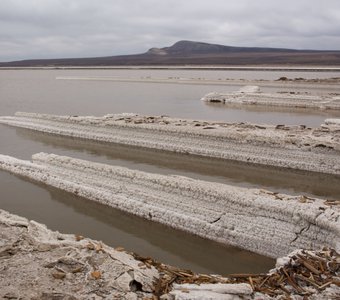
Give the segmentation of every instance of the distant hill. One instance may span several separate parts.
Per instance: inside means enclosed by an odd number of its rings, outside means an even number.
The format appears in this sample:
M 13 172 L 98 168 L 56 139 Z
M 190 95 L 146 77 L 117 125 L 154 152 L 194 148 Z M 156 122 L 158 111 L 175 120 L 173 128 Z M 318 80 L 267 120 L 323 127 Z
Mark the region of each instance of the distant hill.
M 244 47 L 236 47 L 189 41 L 180 41 L 169 47 L 159 48 L 151 48 L 146 52 L 141 54 L 86 58 L 43 59 L 26 60 L 0 63 L 0 67 L 28 67 L 51 66 L 122 66 L 145 65 L 153 65 L 157 66 L 168 65 L 224 65 L 228 66 L 239 65 L 299 65 L 340 66 L 340 51 L 301 50 L 274 48 Z

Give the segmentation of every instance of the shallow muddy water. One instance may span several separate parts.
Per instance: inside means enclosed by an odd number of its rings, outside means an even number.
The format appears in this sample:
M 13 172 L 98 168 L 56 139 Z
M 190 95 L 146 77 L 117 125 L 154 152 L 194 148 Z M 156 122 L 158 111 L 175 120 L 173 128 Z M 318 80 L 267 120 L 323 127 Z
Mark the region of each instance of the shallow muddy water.
M 275 79 L 282 76 L 312 78 L 336 77 L 340 73 L 298 73 L 249 71 L 141 70 L 0 70 L 0 115 L 11 115 L 17 111 L 38 112 L 56 114 L 89 115 L 102 115 L 110 113 L 131 112 L 146 114 L 164 114 L 174 117 L 239 122 L 294 124 L 305 124 L 309 126 L 318 126 L 326 118 L 340 116 L 337 112 L 296 110 L 260 109 L 252 107 L 230 107 L 205 104 L 199 100 L 204 94 L 213 91 L 237 90 L 239 86 L 209 86 L 169 84 L 55 80 L 57 76 L 76 76 L 167 77 L 173 76 L 216 79 L 220 78 Z M 31 182 L 4 172 L 0 172 L 0 207 L 9 211 L 46 224 L 52 229 L 67 233 L 76 233 L 100 240 L 112 246 L 122 246 L 141 255 L 151 256 L 164 262 L 200 272 L 224 274 L 246 272 L 264 272 L 273 266 L 273 260 L 232 247 L 227 247 L 135 217 L 52 188 Z M 99 144 L 83 140 L 54 136 L 23 129 L 0 125 L 0 153 L 24 159 L 30 159 L 31 155 L 42 151 L 126 167 L 154 173 L 182 175 L 198 179 L 248 187 L 253 187 L 291 194 L 302 194 L 313 197 L 321 197 L 335 199 L 340 196 L 340 178 L 335 176 L 267 168 L 232 162 L 221 162 L 217 160 L 133 148 L 124 146 Z
M 315 110 L 306 112 L 301 110 L 297 112 L 293 110 L 280 111 L 272 108 L 260 110 L 252 107 L 237 108 L 229 107 L 227 109 L 212 105 L 208 105 L 200 100 L 206 94 L 213 91 L 220 92 L 239 90 L 239 86 L 180 85 L 161 83 L 93 81 L 61 80 L 55 80 L 61 76 L 109 76 L 132 77 L 182 77 L 209 78 L 213 79 L 221 77 L 226 78 L 236 78 L 240 77 L 251 78 L 256 76 L 276 79 L 276 77 L 285 73 L 253 71 L 246 72 L 234 71 L 217 71 L 169 70 L 0 70 L 0 95 L 1 115 L 11 115 L 17 111 L 38 112 L 43 113 L 75 115 L 103 115 L 109 113 L 133 112 L 142 114 L 159 115 L 168 115 L 174 117 L 232 122 L 244 122 L 278 124 L 304 124 L 308 126 L 318 126 L 328 117 L 340 116 L 340 112 L 322 111 Z M 313 73 L 306 72 L 293 75 L 299 77 L 305 77 L 336 76 L 340 73 L 317 72 Z
M 174 174 L 207 181 L 217 182 L 251 188 L 260 188 L 288 194 L 301 194 L 312 197 L 320 197 L 332 199 L 337 199 L 340 194 L 340 177 L 338 176 L 316 173 L 252 165 L 244 163 L 228 161 L 168 152 L 144 149 L 123 145 L 108 144 L 73 138 L 47 134 L 27 129 L 12 127 L 0 124 L 0 140 L 6 142 L 0 144 L 0 153 L 23 159 L 30 160 L 32 155 L 39 152 L 53 153 L 107 164 L 115 165 L 147 172 L 169 175 Z
M 100 240 L 113 247 L 123 246 L 126 250 L 135 252 L 141 255 L 150 256 L 162 262 L 204 273 L 215 273 L 227 275 L 231 273 L 248 272 L 264 272 L 274 267 L 274 260 L 243 250 L 232 247 L 223 246 L 217 243 L 175 230 L 159 224 L 139 218 L 56 189 L 25 180 L 19 177 L 0 171 L 1 208 L 45 224 L 51 229 L 66 233 L 74 233 Z

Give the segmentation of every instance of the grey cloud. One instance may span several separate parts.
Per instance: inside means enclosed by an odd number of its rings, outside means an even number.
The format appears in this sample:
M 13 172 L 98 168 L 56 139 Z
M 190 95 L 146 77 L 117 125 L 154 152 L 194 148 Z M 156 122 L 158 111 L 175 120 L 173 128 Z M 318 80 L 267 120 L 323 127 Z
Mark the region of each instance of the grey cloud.
M 262 46 L 291 48 L 340 49 L 340 40 L 338 32 L 340 25 L 340 0 L 288 0 L 284 1 L 260 0 L 255 1 L 249 0 L 212 0 L 208 1 L 190 0 L 184 1 L 172 0 L 114 0 L 0 0 L 0 61 L 33 58 L 98 56 L 137 53 L 145 51 L 149 48 L 167 46 L 181 39 L 195 40 L 237 46 Z

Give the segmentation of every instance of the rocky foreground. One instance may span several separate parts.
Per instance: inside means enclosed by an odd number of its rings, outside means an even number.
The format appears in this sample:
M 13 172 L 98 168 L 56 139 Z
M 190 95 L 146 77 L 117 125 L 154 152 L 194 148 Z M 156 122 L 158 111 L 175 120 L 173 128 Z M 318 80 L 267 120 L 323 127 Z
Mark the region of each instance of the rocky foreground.
M 224 299 L 289 299 L 337 299 L 340 294 L 340 255 L 334 250 L 308 251 L 298 250 L 283 258 L 278 259 L 276 268 L 265 274 L 234 274 L 227 278 L 215 275 L 196 274 L 188 270 L 183 270 L 160 263 L 148 258 L 144 258 L 132 253 L 128 253 L 119 247 L 114 249 L 102 243 L 76 235 L 66 234 L 51 231 L 41 224 L 0 210 L 0 298 L 5 299 L 45 299 L 64 300 L 87 299 Z
M 295 126 L 287 126 L 280 124 L 275 126 L 244 123 L 230 123 L 177 119 L 164 116 L 146 116 L 134 114 L 112 114 L 101 117 L 85 116 L 62 116 L 19 112 L 14 116 L 0 117 L 0 123 L 57 135 L 86 139 L 105 143 L 120 144 L 208 157 L 226 160 L 231 160 L 274 167 L 278 167 L 340 175 L 340 124 L 338 119 L 328 119 L 320 127 L 310 128 L 303 125 Z

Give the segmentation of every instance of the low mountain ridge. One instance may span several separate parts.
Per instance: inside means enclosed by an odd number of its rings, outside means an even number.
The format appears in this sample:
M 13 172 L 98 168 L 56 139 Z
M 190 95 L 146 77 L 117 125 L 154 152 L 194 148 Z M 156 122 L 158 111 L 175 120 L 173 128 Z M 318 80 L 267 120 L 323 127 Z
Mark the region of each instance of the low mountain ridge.
M 151 48 L 147 52 L 140 54 L 102 57 L 84 58 L 42 59 L 26 60 L 0 63 L 0 67 L 25 67 L 64 66 L 119 66 L 148 65 L 152 66 L 173 65 L 222 65 L 226 66 L 245 65 L 253 65 L 257 66 L 266 65 L 297 65 L 330 66 L 340 66 L 340 51 L 301 50 L 277 48 L 251 47 L 237 47 L 182 40 L 177 42 L 170 47 L 156 48 Z
M 156 54 L 155 49 L 159 50 L 159 51 L 168 55 L 182 55 L 205 54 L 218 54 L 227 53 L 248 52 L 264 52 L 271 51 L 275 52 L 279 51 L 290 52 L 296 52 L 299 50 L 287 49 L 276 48 L 246 47 L 239 47 L 227 46 L 216 44 L 212 44 L 200 42 L 196 42 L 183 40 L 177 42 L 173 45 L 169 47 L 159 48 L 151 48 L 148 52 L 152 51 L 152 54 Z

